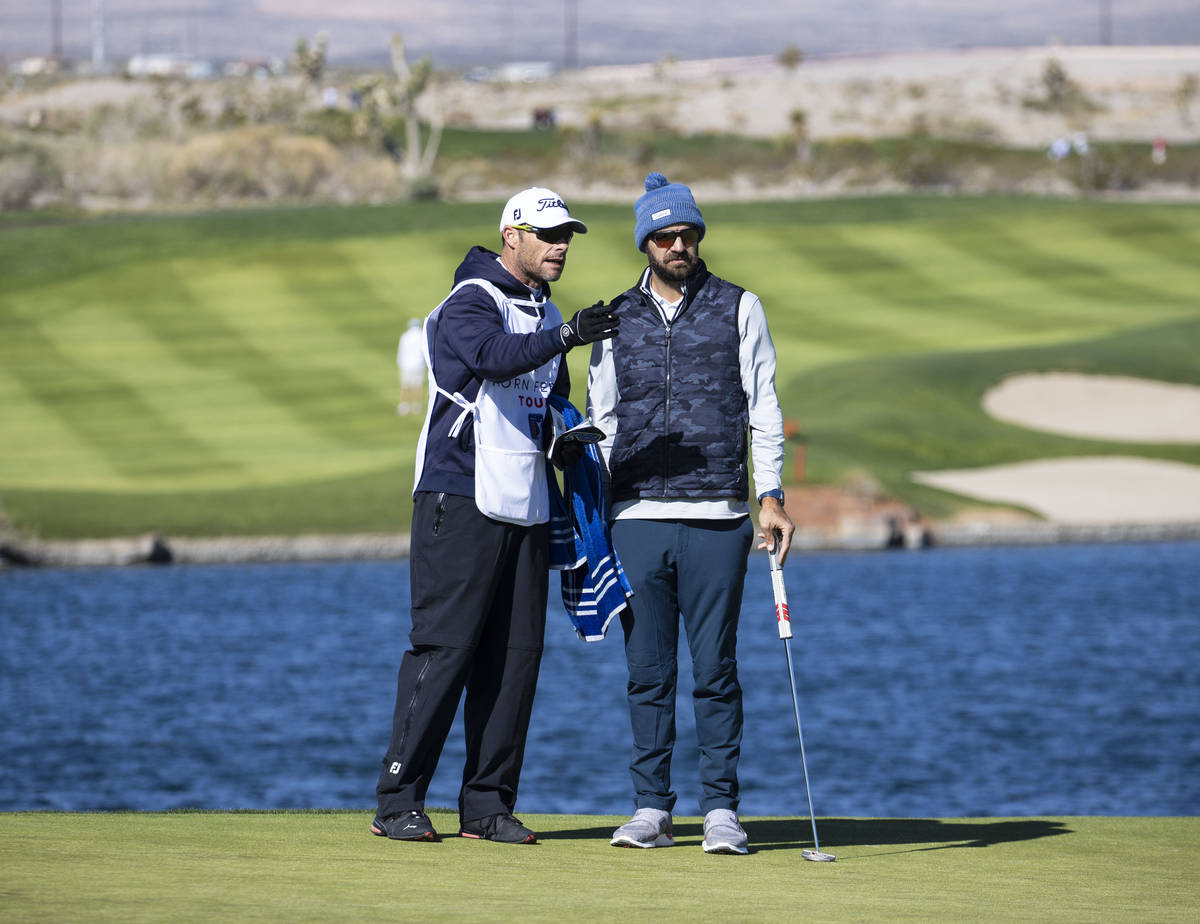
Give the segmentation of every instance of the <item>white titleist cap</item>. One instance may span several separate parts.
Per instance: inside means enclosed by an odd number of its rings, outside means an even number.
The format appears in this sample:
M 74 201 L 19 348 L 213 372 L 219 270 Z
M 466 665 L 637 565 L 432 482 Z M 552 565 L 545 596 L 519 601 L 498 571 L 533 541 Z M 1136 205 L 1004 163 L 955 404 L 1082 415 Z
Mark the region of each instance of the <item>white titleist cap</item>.
M 568 224 L 577 233 L 587 233 L 587 227 L 583 222 L 571 217 L 564 202 L 558 194 L 549 189 L 540 187 L 531 187 L 516 194 L 509 199 L 503 210 L 499 226 L 501 231 L 507 226 L 526 225 L 541 229 L 556 228 Z

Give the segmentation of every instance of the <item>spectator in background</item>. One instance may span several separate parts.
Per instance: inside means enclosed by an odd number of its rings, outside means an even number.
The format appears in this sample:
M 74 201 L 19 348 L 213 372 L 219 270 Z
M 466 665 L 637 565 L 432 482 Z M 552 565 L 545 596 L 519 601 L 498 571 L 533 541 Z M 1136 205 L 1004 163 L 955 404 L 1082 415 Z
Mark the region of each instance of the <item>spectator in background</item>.
M 397 354 L 398 375 L 401 388 L 401 398 L 396 410 L 401 416 L 420 413 L 424 410 L 424 388 L 427 372 L 422 346 L 421 319 L 413 318 L 408 323 L 408 327 L 399 339 Z

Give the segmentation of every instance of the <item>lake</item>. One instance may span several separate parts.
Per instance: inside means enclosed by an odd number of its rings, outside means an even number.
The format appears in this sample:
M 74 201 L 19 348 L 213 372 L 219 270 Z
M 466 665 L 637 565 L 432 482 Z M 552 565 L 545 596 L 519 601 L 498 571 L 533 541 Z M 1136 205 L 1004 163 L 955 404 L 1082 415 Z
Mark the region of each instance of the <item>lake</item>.
M 820 816 L 1194 815 L 1200 812 L 1200 542 L 795 553 L 785 568 L 795 636 L 792 644 L 815 811 Z M 390 728 L 396 667 L 408 641 L 408 563 L 369 562 L 0 571 L 0 710 L 0 810 L 115 810 L 319 808 L 374 808 L 374 782 Z M 619 626 L 601 643 L 579 642 L 558 599 L 558 577 L 552 576 L 546 647 L 517 812 L 629 813 L 632 806 L 624 664 Z M 783 642 L 777 638 L 766 555 L 751 553 L 740 632 L 739 668 L 746 697 L 741 814 L 807 816 Z M 683 647 L 674 774 L 679 814 L 698 813 L 697 755 L 691 709 L 690 662 Z M 429 806 L 455 806 L 463 752 L 461 724 L 456 722 L 429 795 Z

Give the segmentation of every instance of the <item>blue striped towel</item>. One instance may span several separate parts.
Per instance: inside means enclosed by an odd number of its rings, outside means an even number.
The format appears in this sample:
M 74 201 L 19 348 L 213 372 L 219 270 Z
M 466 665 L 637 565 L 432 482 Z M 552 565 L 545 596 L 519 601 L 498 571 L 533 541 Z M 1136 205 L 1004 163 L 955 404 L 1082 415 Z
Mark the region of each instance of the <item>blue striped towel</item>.
M 585 455 L 563 472 L 564 489 L 560 490 L 553 467 L 549 471 L 551 519 L 550 568 L 560 571 L 563 603 L 580 638 L 585 641 L 603 640 L 612 619 L 626 607 L 633 592 L 613 545 L 608 524 L 602 464 L 596 444 L 586 444 Z M 551 406 L 560 412 L 567 427 L 577 426 L 583 419 L 579 411 L 565 398 L 555 395 L 550 398 Z

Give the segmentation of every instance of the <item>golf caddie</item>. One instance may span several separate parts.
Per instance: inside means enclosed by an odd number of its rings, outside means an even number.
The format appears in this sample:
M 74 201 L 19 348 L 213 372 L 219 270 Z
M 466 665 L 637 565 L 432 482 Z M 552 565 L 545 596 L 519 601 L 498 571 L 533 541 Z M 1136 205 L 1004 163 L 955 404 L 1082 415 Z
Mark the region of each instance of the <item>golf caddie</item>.
M 424 810 L 425 797 L 463 692 L 466 756 L 459 799 L 461 836 L 517 844 L 536 843 L 536 835 L 513 816 L 542 650 L 548 589 L 549 497 L 546 453 L 550 394 L 568 396 L 570 384 L 564 354 L 573 347 L 615 335 L 616 318 L 602 304 L 580 310 L 566 323 L 550 297 L 550 284 L 562 275 L 573 234 L 588 231 L 551 189 L 529 188 L 511 197 L 500 219 L 501 253 L 474 246 L 458 267 L 450 293 L 423 321 L 423 345 L 431 394 L 417 448 L 410 558 L 411 592 L 411 645 L 400 662 L 391 737 L 377 786 L 378 810 L 370 829 L 378 836 L 407 841 L 431 841 L 439 837 Z M 582 452 L 582 443 L 566 443 L 564 451 Z M 555 459 L 561 467 L 578 459 Z
M 633 733 L 631 768 L 636 812 L 612 837 L 613 846 L 649 848 L 673 845 L 671 763 L 674 744 L 679 625 L 682 619 L 693 664 L 693 692 L 706 852 L 746 854 L 749 840 L 738 819 L 738 773 L 743 713 L 736 658 L 737 627 L 753 527 L 750 519 L 748 453 L 752 456 L 761 548 L 774 548 L 782 563 L 795 529 L 784 508 L 781 476 L 784 453 L 783 421 L 774 386 L 776 357 L 761 301 L 752 293 L 711 273 L 698 252 L 707 227 L 690 189 L 654 171 L 645 178 L 645 191 L 635 204 L 634 244 L 649 260 L 635 285 L 610 302 L 610 310 L 621 318 L 621 337 L 593 346 L 587 401 L 593 422 L 608 435 L 600 446 L 610 473 L 611 537 L 635 595 L 621 615 L 628 671 L 627 698 Z

